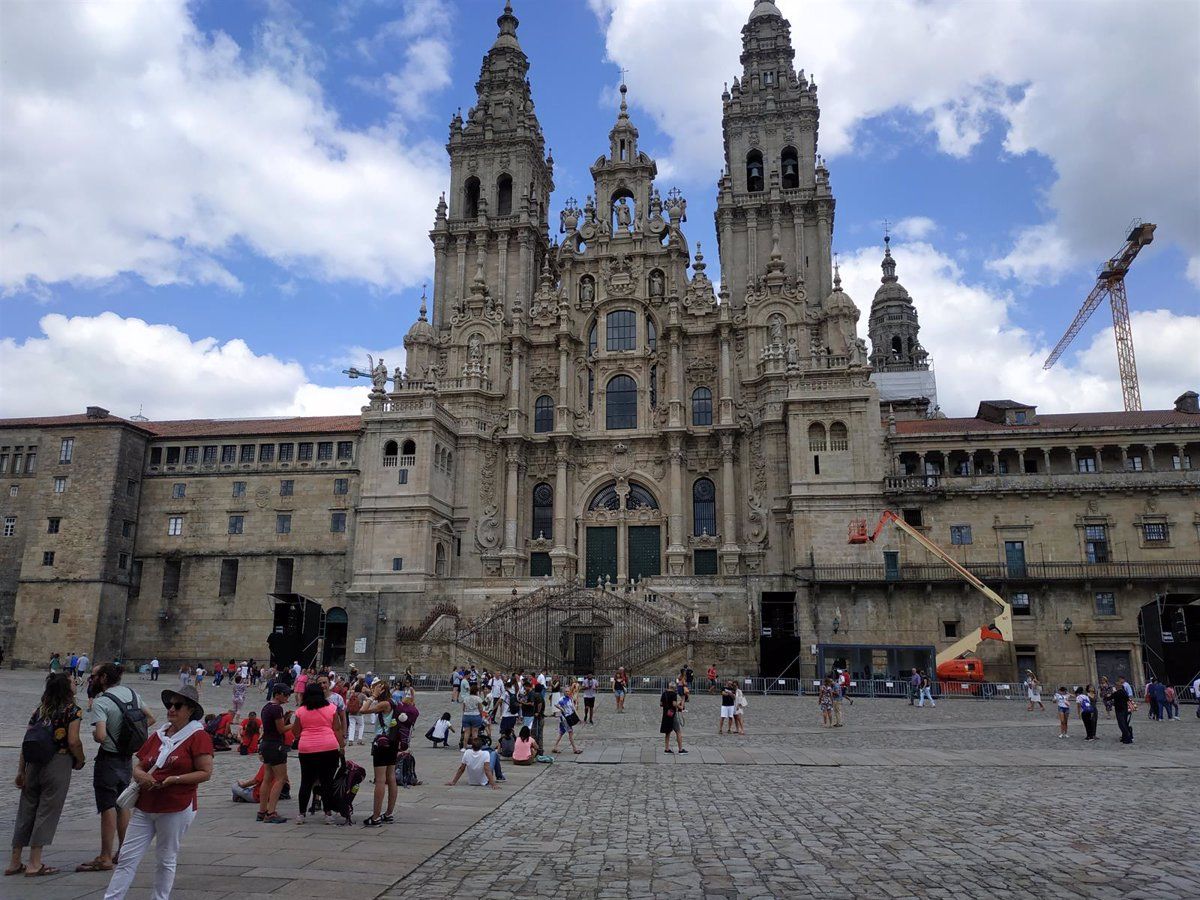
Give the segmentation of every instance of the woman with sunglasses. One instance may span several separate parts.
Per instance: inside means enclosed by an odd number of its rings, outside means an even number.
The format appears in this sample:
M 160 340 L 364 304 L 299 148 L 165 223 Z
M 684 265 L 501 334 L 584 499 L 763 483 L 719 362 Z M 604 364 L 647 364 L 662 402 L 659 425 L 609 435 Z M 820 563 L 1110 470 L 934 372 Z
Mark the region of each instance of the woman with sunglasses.
M 120 900 L 126 896 L 141 860 L 153 840 L 157 841 L 157 864 L 152 897 L 156 900 L 166 900 L 171 896 L 180 844 L 197 811 L 197 786 L 212 777 L 213 744 L 202 725 L 204 713 L 195 687 L 189 685 L 162 692 L 162 700 L 167 709 L 167 723 L 151 734 L 134 758 L 133 780 L 140 790 L 117 864 L 105 895 L 105 900 Z

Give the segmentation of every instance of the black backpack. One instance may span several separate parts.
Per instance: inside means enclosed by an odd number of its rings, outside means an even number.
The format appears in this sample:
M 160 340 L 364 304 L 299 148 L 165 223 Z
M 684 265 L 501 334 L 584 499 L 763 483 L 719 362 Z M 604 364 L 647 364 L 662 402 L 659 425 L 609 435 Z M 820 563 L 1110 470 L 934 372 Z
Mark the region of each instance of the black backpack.
M 59 749 L 54 739 L 53 726 L 47 718 L 39 718 L 28 727 L 21 746 L 21 752 L 26 764 L 35 764 L 42 765 L 51 761 Z
M 121 756 L 131 756 L 141 749 L 148 738 L 149 726 L 147 716 L 137 700 L 137 694 L 130 691 L 137 705 L 130 705 L 116 697 L 113 693 L 107 691 L 102 694 L 116 704 L 122 716 L 121 728 L 111 738 Z

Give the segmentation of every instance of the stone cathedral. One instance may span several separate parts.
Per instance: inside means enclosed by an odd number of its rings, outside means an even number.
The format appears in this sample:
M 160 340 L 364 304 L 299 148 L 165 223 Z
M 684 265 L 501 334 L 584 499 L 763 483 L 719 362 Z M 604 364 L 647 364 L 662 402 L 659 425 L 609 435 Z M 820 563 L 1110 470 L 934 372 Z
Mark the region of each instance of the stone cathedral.
M 869 547 L 847 545 L 847 524 L 894 508 L 1010 599 L 1017 640 L 978 651 L 997 679 L 1034 664 L 1046 682 L 1141 670 L 1140 608 L 1155 597 L 1200 590 L 1200 531 L 1193 460 L 1200 434 L 1195 392 L 1185 392 L 1171 411 L 1053 415 L 1018 400 L 982 401 L 975 418 L 942 418 L 913 299 L 901 285 L 889 246 L 867 324 L 871 347 L 856 335 L 861 310 L 843 290 L 831 254 L 836 202 L 818 146 L 818 86 L 795 67 L 789 25 L 772 0 L 756 0 L 742 31 L 741 69 L 722 96 L 725 165 L 718 178 L 714 236 L 721 283 L 711 279 L 681 192 L 658 182 L 622 92 L 608 141 L 592 165 L 589 195 L 562 200 L 552 239 L 553 165 L 535 109 L 515 14 L 506 5 L 480 71 L 475 105 L 449 122 L 450 183 L 433 216 L 433 289 L 406 336 L 404 369 L 373 361 L 371 397 L 360 416 L 273 420 L 135 421 L 92 407 L 86 416 L 0 421 L 2 467 L 26 476 L 35 448 L 42 468 L 22 495 L 12 487 L 1 549 L 0 635 L 11 658 L 33 663 L 54 650 L 170 659 L 263 656 L 266 635 L 303 635 L 295 650 L 336 665 L 440 671 L 457 662 L 602 674 L 623 665 L 646 675 L 715 662 L 723 672 L 814 678 L 841 664 L 862 678 L 896 676 L 995 616 L 990 604 L 919 547 L 888 531 Z M 74 489 L 70 511 L 114 522 L 102 537 L 74 538 L 63 496 Z M 80 484 L 89 459 L 100 474 Z

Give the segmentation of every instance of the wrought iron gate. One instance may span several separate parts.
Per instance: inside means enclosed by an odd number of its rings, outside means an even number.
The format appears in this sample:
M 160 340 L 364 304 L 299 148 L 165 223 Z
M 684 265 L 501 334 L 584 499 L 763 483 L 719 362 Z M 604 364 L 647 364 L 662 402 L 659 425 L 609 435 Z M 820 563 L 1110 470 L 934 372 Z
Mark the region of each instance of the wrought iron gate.
M 548 586 L 502 605 L 479 622 L 461 626 L 456 636 L 458 646 L 494 661 L 506 669 L 546 667 L 553 671 L 571 674 L 608 673 L 621 666 L 638 671 L 691 641 L 691 620 L 669 613 L 666 606 L 627 596 L 625 592 L 598 590 L 575 584 Z

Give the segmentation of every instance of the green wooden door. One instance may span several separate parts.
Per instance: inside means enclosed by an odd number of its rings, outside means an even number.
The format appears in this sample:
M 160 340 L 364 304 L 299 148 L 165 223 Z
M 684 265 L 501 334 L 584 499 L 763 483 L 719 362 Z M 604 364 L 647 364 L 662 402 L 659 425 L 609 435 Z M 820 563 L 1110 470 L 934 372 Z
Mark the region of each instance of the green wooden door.
M 586 552 L 586 584 L 590 587 L 595 586 L 604 575 L 608 575 L 611 582 L 617 578 L 617 527 L 587 527 L 586 532 L 587 547 Z
M 628 530 L 629 568 L 629 580 L 661 574 L 661 543 L 659 526 L 630 526 Z

